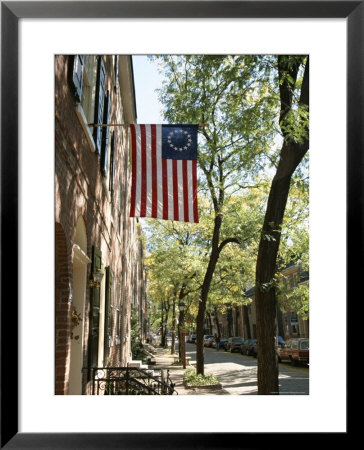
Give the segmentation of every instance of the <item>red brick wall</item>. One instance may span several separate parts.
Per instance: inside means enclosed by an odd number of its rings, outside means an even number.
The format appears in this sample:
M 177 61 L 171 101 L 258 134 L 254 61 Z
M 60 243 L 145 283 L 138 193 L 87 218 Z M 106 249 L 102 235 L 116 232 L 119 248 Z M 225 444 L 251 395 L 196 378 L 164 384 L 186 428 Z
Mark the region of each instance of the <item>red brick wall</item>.
M 55 309 L 56 313 L 55 322 L 55 394 L 67 394 L 68 390 L 68 373 L 70 358 L 70 307 L 71 305 L 69 301 L 70 287 L 72 280 L 72 274 L 70 268 L 70 259 L 65 236 L 62 228 L 60 224 L 56 222 L 55 233 Z
M 56 383 L 56 393 L 67 393 L 69 371 L 70 329 L 70 308 L 69 297 L 72 286 L 72 251 L 77 221 L 81 215 L 84 219 L 87 237 L 87 255 L 91 258 L 93 244 L 102 250 L 105 267 L 110 266 L 114 275 L 114 306 L 116 306 L 117 296 L 120 291 L 120 312 L 124 311 L 122 303 L 126 303 L 125 311 L 130 311 L 130 299 L 136 282 L 132 278 L 132 270 L 134 263 L 140 256 L 136 226 L 136 219 L 129 219 L 129 205 L 126 200 L 130 178 L 126 132 L 124 128 L 115 128 L 115 144 L 114 201 L 110 203 L 103 185 L 100 167 L 100 157 L 91 151 L 83 129 L 76 113 L 77 104 L 69 84 L 69 70 L 73 58 L 63 55 L 55 57 L 55 198 L 56 246 L 60 261 L 67 260 L 67 277 L 62 279 L 56 289 Z M 114 70 L 111 56 L 104 57 L 106 72 L 106 88 L 111 94 L 111 122 L 119 123 L 123 121 L 123 108 L 119 89 L 114 89 Z M 115 365 L 125 365 L 129 359 L 130 341 L 120 334 L 121 344 L 114 343 L 110 350 L 110 364 Z M 88 360 L 89 304 L 89 289 L 87 285 L 86 296 L 84 331 L 83 368 L 87 369 Z M 117 202 L 120 183 L 122 187 L 122 224 L 120 237 L 117 231 Z M 83 392 L 88 393 L 87 372 L 85 369 L 83 380 Z M 127 329 L 126 314 L 122 314 L 120 325 Z M 126 280 L 126 291 L 117 289 L 118 283 L 123 287 L 123 275 Z M 114 329 L 116 325 L 116 317 L 114 317 Z M 88 277 L 91 270 L 88 266 Z M 124 356 L 121 361 L 121 350 Z M 66 267 L 62 261 L 62 267 Z

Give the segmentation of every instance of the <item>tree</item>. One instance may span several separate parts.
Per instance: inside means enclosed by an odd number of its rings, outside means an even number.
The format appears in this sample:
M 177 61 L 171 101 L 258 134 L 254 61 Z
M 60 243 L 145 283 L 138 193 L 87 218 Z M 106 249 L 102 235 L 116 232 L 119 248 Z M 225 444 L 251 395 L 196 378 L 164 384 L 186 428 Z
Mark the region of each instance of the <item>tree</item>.
M 165 313 L 163 318 L 168 321 L 168 313 L 171 309 L 172 313 L 170 326 L 172 330 L 172 338 L 171 353 L 174 353 L 175 341 L 174 339 L 177 319 L 176 314 L 176 305 L 192 292 L 198 289 L 196 285 L 198 266 L 198 260 L 195 249 L 191 244 L 195 238 L 189 226 L 182 223 L 166 222 L 151 220 L 146 220 L 146 225 L 144 229 L 149 236 L 147 248 L 148 254 L 146 261 L 148 276 L 148 295 L 157 311 L 161 305 Z M 165 333 L 162 333 L 162 342 L 164 343 Z M 187 304 L 187 312 L 190 305 Z
M 272 141 L 275 135 L 275 119 L 278 108 L 274 96 L 270 95 L 269 89 L 272 83 L 271 73 L 274 56 L 228 56 L 194 55 L 192 56 L 164 56 L 160 58 L 167 81 L 160 96 L 165 107 L 164 116 L 171 123 L 207 123 L 209 126 L 201 131 L 202 137 L 199 147 L 198 161 L 200 169 L 199 179 L 200 193 L 206 193 L 210 197 L 213 225 L 210 237 L 206 268 L 202 282 L 196 324 L 196 345 L 197 373 L 204 375 L 203 325 L 210 288 L 217 263 L 224 248 L 230 244 L 241 245 L 246 238 L 237 227 L 231 236 L 222 236 L 222 226 L 228 210 L 224 209 L 227 198 L 240 189 L 252 184 L 254 177 L 267 162 L 266 157 L 272 149 Z
M 258 366 L 258 394 L 277 394 L 279 390 L 278 383 L 278 365 L 275 354 L 276 314 L 276 276 L 277 258 L 281 236 L 281 229 L 293 174 L 307 152 L 309 147 L 308 121 L 309 107 L 309 59 L 301 56 L 278 56 L 278 66 L 280 101 L 280 118 L 279 122 L 283 137 L 283 141 L 276 173 L 272 181 L 258 250 L 258 255 L 256 267 L 256 291 L 255 295 L 257 319 L 257 332 L 259 343 Z M 303 69 L 303 79 L 299 76 Z
M 272 142 L 276 134 L 275 121 L 278 110 L 276 96 L 269 94 L 272 83 L 272 69 L 275 57 L 258 55 L 232 56 L 192 55 L 194 56 L 163 56 L 158 58 L 162 65 L 167 81 L 160 95 L 161 100 L 165 107 L 164 116 L 171 123 L 207 123 L 209 127 L 202 130 L 198 161 L 200 169 L 199 180 L 200 192 L 209 195 L 213 222 L 206 258 L 206 269 L 202 280 L 196 325 L 196 345 L 197 373 L 204 375 L 203 326 L 208 298 L 215 269 L 223 250 L 230 244 L 241 246 L 247 237 L 239 227 L 234 228 L 232 235 L 222 237 L 222 228 L 225 218 L 230 213 L 225 209 L 227 199 L 239 189 L 243 189 L 252 184 L 255 176 L 267 163 L 267 156 L 272 150 Z

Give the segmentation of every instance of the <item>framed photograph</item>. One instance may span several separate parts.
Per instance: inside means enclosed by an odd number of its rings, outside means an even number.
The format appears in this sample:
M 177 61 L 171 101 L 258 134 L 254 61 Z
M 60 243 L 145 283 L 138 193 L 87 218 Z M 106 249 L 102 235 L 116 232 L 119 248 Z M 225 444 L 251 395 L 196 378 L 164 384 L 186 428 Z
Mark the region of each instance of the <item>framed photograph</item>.
M 255 448 L 283 433 L 301 433 L 300 439 L 334 432 L 339 440 L 348 438 L 347 420 L 346 351 L 348 300 L 363 272 L 363 98 L 364 6 L 362 1 L 151 1 L 1 2 L 1 363 L 1 448 L 90 448 L 140 449 L 145 448 Z M 322 360 L 316 348 L 310 371 L 310 395 L 301 397 L 265 396 L 248 396 L 225 399 L 207 396 L 201 401 L 187 397 L 169 401 L 122 397 L 120 402 L 94 396 L 54 396 L 54 347 L 54 55 L 99 54 L 123 55 L 210 53 L 220 54 L 259 53 L 310 54 L 310 94 L 313 105 L 310 126 L 316 154 L 312 163 L 313 193 L 309 196 L 312 233 L 312 287 L 316 300 L 312 307 L 313 342 L 333 336 L 339 340 L 339 367 L 328 366 L 338 355 L 332 349 Z M 215 424 L 216 416 L 234 417 L 234 423 Z M 297 425 L 293 412 L 308 422 Z

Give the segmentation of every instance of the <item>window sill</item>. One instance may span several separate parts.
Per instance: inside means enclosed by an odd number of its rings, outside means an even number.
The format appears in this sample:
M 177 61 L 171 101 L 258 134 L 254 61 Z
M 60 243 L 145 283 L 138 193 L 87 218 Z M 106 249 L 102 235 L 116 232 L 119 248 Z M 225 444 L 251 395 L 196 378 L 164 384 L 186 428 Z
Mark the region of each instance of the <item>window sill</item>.
M 91 132 L 81 104 L 77 104 L 76 113 L 83 129 L 85 133 L 88 143 L 92 152 L 96 152 L 94 151 L 96 150 L 94 140 Z

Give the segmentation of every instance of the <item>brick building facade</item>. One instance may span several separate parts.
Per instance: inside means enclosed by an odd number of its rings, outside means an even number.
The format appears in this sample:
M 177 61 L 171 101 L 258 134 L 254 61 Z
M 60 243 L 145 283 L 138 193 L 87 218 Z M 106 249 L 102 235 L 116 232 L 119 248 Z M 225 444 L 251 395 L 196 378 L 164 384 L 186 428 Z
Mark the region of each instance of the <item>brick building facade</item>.
M 130 182 L 129 155 L 129 127 L 114 125 L 136 123 L 136 114 L 132 62 L 130 56 L 102 55 L 57 55 L 55 59 L 55 394 L 88 394 L 90 390 L 91 367 L 108 365 L 125 366 L 131 360 L 130 326 L 131 305 L 137 305 L 142 323 L 147 321 L 146 311 L 145 276 L 143 257 L 143 246 L 137 219 L 129 217 L 129 186 Z M 95 127 L 90 124 L 110 124 L 103 127 Z
M 218 316 L 206 317 L 205 322 L 205 332 L 214 334 L 217 333 L 217 323 L 220 330 L 220 335 L 224 337 L 236 336 L 240 336 L 246 339 L 257 339 L 255 291 L 254 286 L 245 292 L 245 297 L 250 298 L 250 303 L 246 305 L 225 304 L 224 313 L 218 312 Z M 309 320 L 308 316 L 303 316 L 293 309 L 283 312 L 280 307 L 277 307 L 277 333 L 285 339 L 296 337 L 309 337 Z M 307 272 L 303 272 L 300 265 L 290 264 L 282 270 L 284 282 L 287 288 L 292 290 L 299 285 L 305 284 L 309 284 L 309 277 Z

